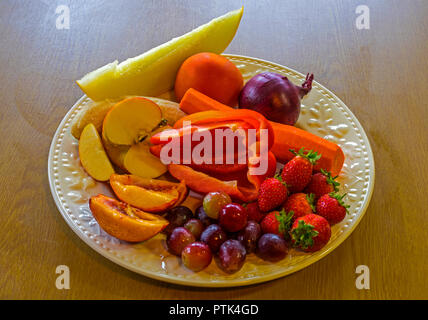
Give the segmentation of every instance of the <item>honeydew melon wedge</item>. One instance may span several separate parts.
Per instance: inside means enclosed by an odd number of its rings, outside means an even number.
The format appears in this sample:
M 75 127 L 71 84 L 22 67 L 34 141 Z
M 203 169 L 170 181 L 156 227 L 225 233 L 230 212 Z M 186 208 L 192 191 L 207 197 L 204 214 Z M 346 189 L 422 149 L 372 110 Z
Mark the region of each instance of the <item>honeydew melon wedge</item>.
M 118 64 L 117 60 L 89 73 L 77 82 L 81 89 L 92 99 L 96 101 L 121 97 L 127 95 L 157 96 L 172 89 L 174 85 L 176 74 L 181 64 L 189 57 L 200 52 L 211 52 L 219 54 L 223 52 L 232 40 L 238 28 L 243 12 L 243 8 L 236 10 L 214 19 L 184 35 L 173 39 L 136 57 L 128 59 Z

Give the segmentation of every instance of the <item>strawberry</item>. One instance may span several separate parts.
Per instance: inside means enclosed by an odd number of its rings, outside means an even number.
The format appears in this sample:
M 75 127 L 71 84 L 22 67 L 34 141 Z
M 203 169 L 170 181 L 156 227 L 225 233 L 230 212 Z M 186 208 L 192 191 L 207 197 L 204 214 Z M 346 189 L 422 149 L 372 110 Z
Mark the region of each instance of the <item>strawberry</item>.
M 267 214 L 263 219 L 260 224 L 263 233 L 271 233 L 279 235 L 283 237 L 288 235 L 288 232 L 291 226 L 293 214 L 293 212 L 286 213 L 284 209 L 280 211 L 274 211 Z
M 288 193 L 286 185 L 282 181 L 280 177 L 276 176 L 273 178 L 269 178 L 263 181 L 260 187 L 259 193 L 258 202 L 259 209 L 263 212 L 268 212 L 284 203 L 287 198 Z
M 332 177 L 330 172 L 323 169 L 320 170 L 322 171 L 313 175 L 309 184 L 305 189 L 305 193 L 313 193 L 315 196 L 315 200 L 319 199 L 322 195 L 327 194 L 333 192 L 339 192 L 338 186 L 341 184 L 334 180 L 339 176 Z
M 313 167 L 317 160 L 319 160 L 321 156 L 316 152 L 310 150 L 305 153 L 303 148 L 296 153 L 293 149 L 289 151 L 296 155 L 286 164 L 285 164 L 281 173 L 282 180 L 285 182 L 290 193 L 300 192 L 308 185 L 311 180 L 312 175 Z
M 322 196 L 318 199 L 316 207 L 317 211 L 317 214 L 325 218 L 332 225 L 342 221 L 348 212 L 349 205 L 346 205 L 343 201 L 343 199 L 346 194 L 344 194 L 341 196 L 337 193 L 332 193 L 326 194 Z
M 259 222 L 264 218 L 265 214 L 260 211 L 259 207 L 257 202 L 251 202 L 253 203 L 248 203 L 245 207 L 247 211 L 247 219 L 248 221 L 252 220 L 258 222 Z
M 298 247 L 306 252 L 314 252 L 319 250 L 327 244 L 330 239 L 331 235 L 331 229 L 328 221 L 324 218 L 316 214 L 310 214 L 299 218 L 295 220 L 291 228 L 290 232 L 291 240 L 294 246 Z
M 314 194 L 295 193 L 289 196 L 283 206 L 284 210 L 288 212 L 293 211 L 294 213 L 293 219 L 296 219 L 306 215 L 311 214 L 315 212 Z

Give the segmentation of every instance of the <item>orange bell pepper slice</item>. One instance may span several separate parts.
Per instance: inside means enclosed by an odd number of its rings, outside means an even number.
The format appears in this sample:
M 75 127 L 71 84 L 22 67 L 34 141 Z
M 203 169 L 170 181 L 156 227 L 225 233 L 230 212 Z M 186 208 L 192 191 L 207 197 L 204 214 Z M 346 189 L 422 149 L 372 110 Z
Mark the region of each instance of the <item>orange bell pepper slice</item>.
M 173 164 L 168 165 L 168 170 L 172 176 L 181 181 L 184 181 L 187 187 L 199 193 L 205 194 L 214 191 L 223 191 L 230 195 L 235 201 L 247 202 L 251 202 L 256 200 L 258 196 L 260 186 L 265 178 L 274 176 L 276 169 L 276 160 L 273 153 L 269 151 L 268 162 L 269 160 L 268 170 L 265 175 L 251 175 L 248 169 L 243 170 L 234 175 L 229 172 L 226 175 L 222 174 L 213 176 L 201 171 L 196 170 L 190 166 Z

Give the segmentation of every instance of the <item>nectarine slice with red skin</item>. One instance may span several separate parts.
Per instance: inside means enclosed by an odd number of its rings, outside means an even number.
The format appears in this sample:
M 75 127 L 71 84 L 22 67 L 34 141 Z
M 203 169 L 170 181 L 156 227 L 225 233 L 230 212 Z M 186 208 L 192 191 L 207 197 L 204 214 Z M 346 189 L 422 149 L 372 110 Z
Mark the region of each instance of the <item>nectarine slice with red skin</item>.
M 102 229 L 111 235 L 121 240 L 129 242 L 139 242 L 147 240 L 151 238 L 162 231 L 169 223 L 167 220 L 159 216 L 144 212 L 127 204 L 101 194 L 91 197 L 89 203 L 90 210 Z
M 176 202 L 173 207 L 175 207 L 183 203 L 187 198 L 189 191 L 189 190 L 186 185 L 185 181 L 183 179 L 178 185 L 177 189 L 180 195 L 178 200 Z
M 119 199 L 133 206 L 145 211 L 153 213 L 157 213 L 165 211 L 177 205 L 183 201 L 187 195 L 187 188 L 184 182 L 176 183 L 162 180 L 148 179 L 143 178 L 133 175 L 123 175 L 113 174 L 110 178 L 110 184 L 114 192 Z

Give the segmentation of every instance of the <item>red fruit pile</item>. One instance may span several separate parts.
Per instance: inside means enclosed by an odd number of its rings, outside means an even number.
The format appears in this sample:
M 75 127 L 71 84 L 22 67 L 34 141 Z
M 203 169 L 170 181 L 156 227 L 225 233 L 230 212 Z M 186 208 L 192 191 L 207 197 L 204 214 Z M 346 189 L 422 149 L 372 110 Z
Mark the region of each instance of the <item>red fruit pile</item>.
M 331 226 L 343 220 L 349 208 L 343 201 L 344 195 L 338 195 L 339 184 L 328 171 L 313 172 L 314 163 L 322 156 L 314 152 L 301 149 L 297 152 L 290 150 L 295 154 L 294 158 L 284 165 L 281 173 L 271 178 L 266 178 L 261 184 L 257 201 L 246 204 L 234 203 L 227 194 L 221 191 L 209 193 L 204 197 L 203 206 L 198 208 L 195 215 L 187 208 L 182 206 L 173 208 L 166 216 L 170 223 L 170 227 L 166 229 L 167 236 L 167 245 L 170 252 L 182 258 L 183 265 L 196 272 L 202 270 L 208 266 L 216 254 L 220 266 L 226 273 L 234 273 L 241 269 L 248 254 L 255 252 L 263 260 L 274 262 L 282 260 L 287 254 L 291 245 L 306 252 L 313 252 L 319 250 L 329 242 L 331 235 Z
M 331 238 L 331 225 L 338 223 L 344 219 L 349 207 L 343 200 L 344 196 L 337 193 L 340 184 L 334 180 L 338 177 L 332 177 L 330 172 L 321 169 L 321 172 L 313 172 L 313 168 L 316 162 L 322 156 L 315 152 L 302 149 L 297 152 L 290 150 L 296 156 L 285 164 L 280 175 L 264 181 L 261 186 L 258 201 L 260 209 L 269 213 L 261 221 L 261 226 L 263 233 L 276 234 L 286 240 L 290 240 L 290 244 L 306 252 L 313 252 L 321 249 Z M 287 196 L 284 196 L 284 190 L 279 187 L 280 182 L 287 190 Z M 275 209 L 277 211 L 268 211 Z

